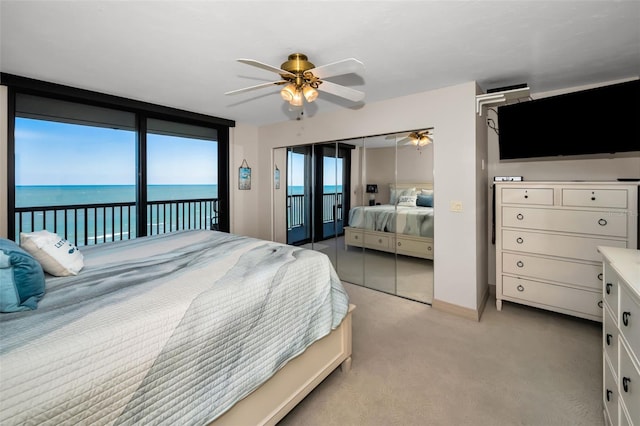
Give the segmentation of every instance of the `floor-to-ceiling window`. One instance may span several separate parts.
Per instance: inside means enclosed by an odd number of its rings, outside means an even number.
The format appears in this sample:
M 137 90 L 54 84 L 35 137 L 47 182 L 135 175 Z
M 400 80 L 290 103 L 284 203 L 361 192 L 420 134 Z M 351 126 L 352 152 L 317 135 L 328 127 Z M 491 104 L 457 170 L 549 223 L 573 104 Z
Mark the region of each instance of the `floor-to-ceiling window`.
M 218 145 L 216 129 L 179 123 L 164 120 L 148 119 L 147 124 L 147 235 L 174 231 L 178 229 L 205 228 L 218 229 Z
M 2 74 L 3 84 L 16 82 L 18 87 L 9 84 L 9 137 L 8 198 L 9 226 L 17 240 L 19 233 L 48 229 L 82 246 L 184 229 L 200 229 L 229 230 L 228 189 L 228 125 L 234 122 L 217 124 L 215 118 L 168 108 L 70 88 L 56 86 L 50 91 L 42 89 L 43 83 Z

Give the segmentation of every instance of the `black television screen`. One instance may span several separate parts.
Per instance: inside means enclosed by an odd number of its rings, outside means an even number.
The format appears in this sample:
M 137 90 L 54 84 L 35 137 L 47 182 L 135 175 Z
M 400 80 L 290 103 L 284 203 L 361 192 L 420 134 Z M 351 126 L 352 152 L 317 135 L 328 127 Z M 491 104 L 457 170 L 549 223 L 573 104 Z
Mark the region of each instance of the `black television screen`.
M 500 159 L 513 159 L 557 156 L 614 153 L 640 151 L 640 80 L 633 81 L 503 106 L 498 108 L 499 153 Z

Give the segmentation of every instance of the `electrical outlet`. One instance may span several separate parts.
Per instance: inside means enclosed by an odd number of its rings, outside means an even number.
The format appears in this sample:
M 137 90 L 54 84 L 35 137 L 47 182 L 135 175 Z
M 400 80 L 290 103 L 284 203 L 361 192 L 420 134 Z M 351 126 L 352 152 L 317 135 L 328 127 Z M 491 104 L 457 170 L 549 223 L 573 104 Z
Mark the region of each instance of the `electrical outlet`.
M 462 202 L 460 201 L 451 201 L 450 204 L 450 211 L 455 212 L 462 212 L 463 210 Z

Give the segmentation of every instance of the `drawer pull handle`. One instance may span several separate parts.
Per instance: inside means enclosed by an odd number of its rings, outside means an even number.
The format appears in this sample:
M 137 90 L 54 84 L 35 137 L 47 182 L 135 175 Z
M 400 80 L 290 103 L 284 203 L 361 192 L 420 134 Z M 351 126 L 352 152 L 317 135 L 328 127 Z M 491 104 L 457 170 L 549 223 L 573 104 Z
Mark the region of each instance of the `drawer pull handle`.
M 430 251 L 432 251 L 432 247 L 430 246 L 428 246 L 427 250 Z
M 380 244 L 382 243 L 382 239 L 381 238 L 378 240 Z
M 591 199 L 593 201 L 597 200 L 596 199 L 595 196 L 592 196 Z
M 628 393 L 629 391 L 629 385 L 631 381 L 632 380 L 628 377 L 623 377 L 622 384 L 623 382 L 623 387 L 624 391 Z
M 525 264 L 521 261 L 519 261 L 515 264 L 520 268 L 522 268 L 524 265 Z
M 611 400 L 611 396 L 613 392 L 611 390 L 607 389 L 606 392 L 606 398 L 609 403 Z
M 612 336 L 613 338 L 612 334 L 607 333 L 606 336 L 606 342 L 607 346 L 611 346 Z
M 400 246 L 401 246 L 401 242 L 398 242 L 397 245 Z
M 354 239 L 357 240 L 358 239 L 358 235 L 354 235 Z
M 516 241 L 518 244 L 522 244 L 523 242 L 523 238 L 519 237 L 516 239 Z
M 597 279 L 600 281 L 602 281 L 603 277 L 603 275 L 604 274 L 600 273 L 597 275 Z
M 602 309 L 603 307 L 603 302 L 601 299 L 598 303 L 598 307 Z
M 602 219 L 599 219 L 598 224 L 602 226 L 606 226 L 608 222 L 604 219 L 600 218 Z
M 606 286 L 606 292 L 607 294 L 611 294 L 612 283 L 607 283 Z
M 524 198 L 527 199 L 528 199 L 528 195 L 524 195 Z
M 524 287 L 522 285 L 518 285 L 517 288 L 517 289 L 519 292 L 523 292 L 524 291 Z
M 517 214 L 516 218 L 519 220 L 523 220 L 524 216 L 523 215 L 519 213 L 520 214 Z
M 631 316 L 631 312 L 626 311 L 628 312 L 623 312 L 622 316 L 623 324 L 626 326 L 630 325 L 629 324 L 629 317 Z

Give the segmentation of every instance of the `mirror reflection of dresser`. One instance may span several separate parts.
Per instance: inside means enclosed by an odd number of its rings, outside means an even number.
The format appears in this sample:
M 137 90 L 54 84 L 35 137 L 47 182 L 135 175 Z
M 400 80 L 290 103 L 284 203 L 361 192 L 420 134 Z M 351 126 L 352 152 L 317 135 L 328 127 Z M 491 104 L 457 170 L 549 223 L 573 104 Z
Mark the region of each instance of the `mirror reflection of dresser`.
M 277 241 L 302 246 L 323 252 L 330 258 L 341 280 L 421 302 L 431 304 L 433 297 L 433 269 L 435 246 L 433 239 L 434 217 L 433 143 L 417 144 L 409 137 L 419 131 L 407 131 L 398 133 L 307 145 L 275 148 L 273 152 L 274 166 L 280 173 L 281 184 L 277 190 L 274 184 L 274 236 Z

